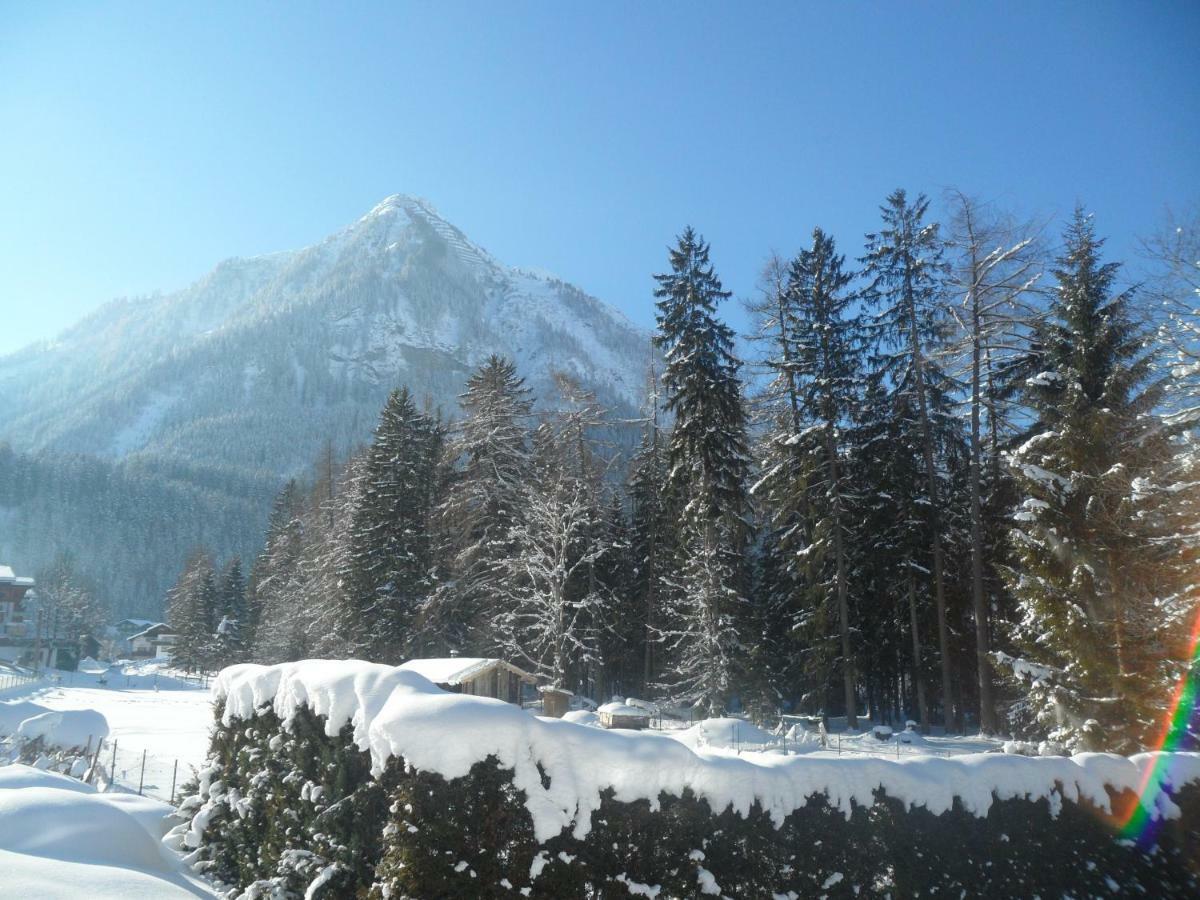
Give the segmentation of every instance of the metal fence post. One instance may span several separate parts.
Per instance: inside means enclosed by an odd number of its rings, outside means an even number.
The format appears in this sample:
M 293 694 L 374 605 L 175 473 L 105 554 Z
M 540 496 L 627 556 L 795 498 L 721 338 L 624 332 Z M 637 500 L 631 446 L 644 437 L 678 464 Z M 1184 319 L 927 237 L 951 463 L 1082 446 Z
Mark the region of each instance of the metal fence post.
M 115 760 L 117 753 L 117 739 L 114 738 L 112 745 L 112 750 L 110 762 L 110 780 L 115 780 L 116 774 Z
M 145 768 L 147 752 L 144 748 L 143 753 L 139 783 L 138 794 L 141 796 L 143 792 Z
M 174 805 L 174 801 L 178 766 L 178 760 L 176 757 L 174 764 L 170 797 L 170 801 L 171 805 Z

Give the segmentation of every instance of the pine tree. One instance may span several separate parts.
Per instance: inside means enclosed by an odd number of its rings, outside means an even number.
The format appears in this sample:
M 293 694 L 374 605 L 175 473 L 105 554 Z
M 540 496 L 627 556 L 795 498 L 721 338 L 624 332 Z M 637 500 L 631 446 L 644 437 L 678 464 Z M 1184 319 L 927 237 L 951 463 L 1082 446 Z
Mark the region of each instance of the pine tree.
M 847 426 L 856 408 L 857 383 L 861 380 L 861 325 L 851 311 L 856 296 L 847 290 L 853 275 L 843 270 L 844 258 L 837 254 L 833 240 L 818 228 L 814 230 L 812 247 L 800 252 L 789 266 L 787 282 L 777 300 L 774 324 L 780 353 L 767 362 L 776 383 L 785 388 L 791 415 L 781 414 L 770 445 L 774 456 L 754 492 L 767 496 L 791 583 L 810 596 L 792 605 L 797 612 L 828 603 L 834 611 L 841 644 L 844 702 L 850 727 L 857 726 L 854 657 L 851 646 L 846 545 L 853 541 L 845 499 L 849 486 L 844 460 Z
M 641 660 L 639 684 L 644 692 L 654 684 L 658 676 L 660 660 L 655 659 L 660 640 L 659 627 L 665 609 L 677 558 L 678 538 L 677 521 L 667 486 L 666 450 L 659 421 L 658 378 L 651 370 L 647 402 L 649 411 L 641 442 L 631 461 L 628 490 L 632 508 L 631 535 L 631 592 L 638 611 L 635 621 L 640 623 L 641 636 L 638 641 Z
M 1014 561 L 1006 576 L 1022 615 L 1015 634 L 1025 658 L 1007 661 L 1027 687 L 1029 712 L 1050 738 L 1068 748 L 1132 750 L 1143 745 L 1167 701 L 1160 672 L 1167 663 L 1162 603 L 1180 549 L 1160 511 L 1164 493 L 1155 487 L 1155 477 L 1171 454 L 1171 429 L 1153 412 L 1162 399 L 1162 383 L 1152 381 L 1153 357 L 1132 315 L 1132 292 L 1114 292 L 1119 264 L 1102 262 L 1091 218 L 1078 209 L 1065 235 L 1065 248 L 1054 272 L 1058 289 L 1040 336 L 1042 370 L 1028 380 L 1028 401 L 1038 417 L 1033 436 L 1010 456 L 1024 498 L 1013 533 Z
M 486 652 L 493 646 L 486 630 L 497 610 L 511 606 L 511 590 L 498 569 L 512 552 L 512 530 L 522 522 L 524 493 L 531 466 L 527 427 L 533 402 L 512 362 L 494 355 L 470 377 L 460 401 L 465 415 L 448 445 L 447 457 L 453 467 L 445 500 L 438 506 L 436 526 L 439 532 L 440 582 L 423 612 L 421 625 L 426 645 L 441 652 L 464 649 Z
M 667 487 L 686 499 L 684 515 L 689 532 L 681 578 L 683 587 L 662 630 L 667 655 L 666 686 L 677 701 L 700 704 L 714 713 L 722 710 L 733 691 L 739 644 L 736 619 L 743 614 L 748 521 L 746 417 L 739 378 L 740 363 L 733 351 L 733 331 L 716 317 L 717 304 L 728 297 L 710 264 L 708 245 L 689 227 L 670 252 L 670 273 L 656 275 L 658 306 L 656 344 L 664 350 L 667 365 L 662 378 L 667 395 L 666 408 L 675 418 L 668 446 Z
M 947 328 L 946 309 L 942 297 L 944 273 L 943 246 L 937 223 L 925 223 L 929 201 L 921 194 L 911 204 L 904 190 L 893 191 L 882 208 L 883 228 L 868 237 L 864 274 L 871 280 L 864 296 L 876 308 L 875 321 L 881 351 L 875 361 L 878 375 L 885 378 L 893 394 L 911 396 L 911 401 L 893 403 L 894 408 L 911 416 L 910 426 L 918 431 L 925 470 L 927 511 L 930 522 L 931 551 L 941 669 L 943 718 L 948 729 L 954 721 L 954 698 L 943 539 L 941 474 L 938 465 L 939 432 L 953 424 L 948 402 L 952 386 L 935 359 L 945 342 Z
M 305 658 L 310 655 L 310 635 L 306 626 L 304 604 L 311 601 L 303 591 L 301 570 L 304 553 L 303 499 L 297 481 L 289 480 L 276 498 L 270 515 L 264 550 L 256 560 L 251 579 L 253 602 L 250 606 L 249 622 L 254 658 L 263 663 L 274 663 Z
M 435 501 L 436 475 L 442 447 L 442 434 L 432 419 L 418 411 L 406 387 L 391 392 L 364 460 L 361 487 L 352 516 L 346 569 L 343 574 L 347 607 L 340 627 L 357 655 L 376 661 L 398 663 L 409 657 L 413 644 L 413 626 L 419 610 L 431 591 L 432 550 L 430 544 L 430 521 Z
M 646 630 L 643 619 L 645 608 L 642 598 L 636 595 L 631 526 L 620 490 L 611 489 L 603 513 L 603 521 L 597 544 L 604 549 L 594 564 L 597 589 L 605 601 L 599 612 L 598 633 L 599 653 L 607 691 L 596 690 L 596 696 L 617 693 L 624 695 L 642 695 L 646 684 L 643 677 Z
M 246 651 L 242 636 L 242 627 L 247 614 L 246 593 L 246 582 L 241 570 L 240 557 L 233 556 L 222 571 L 217 584 L 217 604 L 216 651 L 215 666 L 221 667 L 240 660 Z
M 188 671 L 207 671 L 215 657 L 215 635 L 218 594 L 212 560 L 207 551 L 201 548 L 193 551 L 176 583 L 167 594 L 166 603 L 169 623 L 177 634 L 172 652 L 174 661 Z

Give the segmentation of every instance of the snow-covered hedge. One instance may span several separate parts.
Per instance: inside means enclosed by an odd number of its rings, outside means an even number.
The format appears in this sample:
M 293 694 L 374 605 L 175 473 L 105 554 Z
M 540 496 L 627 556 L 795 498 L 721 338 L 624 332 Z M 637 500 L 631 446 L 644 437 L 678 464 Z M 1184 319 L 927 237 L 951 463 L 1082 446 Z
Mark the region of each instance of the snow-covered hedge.
M 981 892 L 999 896 L 1104 894 L 1117 883 L 1162 897 L 1198 889 L 1187 864 L 1200 821 L 1200 756 L 1181 753 L 1171 760 L 1172 798 L 1149 795 L 1150 813 L 1160 820 L 1155 848 L 1117 839 L 1110 823 L 1115 803 L 1130 802 L 1152 757 L 1027 758 L 1001 755 L 883 760 L 708 753 L 656 734 L 606 731 L 565 721 L 543 720 L 500 701 L 444 693 L 416 674 L 355 661 L 311 661 L 270 667 L 238 666 L 223 671 L 216 684 L 220 718 L 211 762 L 174 838 L 212 876 L 249 895 L 433 897 L 810 896 Z

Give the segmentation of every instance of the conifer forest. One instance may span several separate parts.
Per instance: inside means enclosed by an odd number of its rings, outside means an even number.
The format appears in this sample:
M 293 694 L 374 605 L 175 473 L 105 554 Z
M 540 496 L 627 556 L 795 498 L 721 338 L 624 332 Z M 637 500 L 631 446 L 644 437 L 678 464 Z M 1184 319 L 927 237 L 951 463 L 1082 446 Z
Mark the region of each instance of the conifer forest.
M 710 714 L 811 715 L 1017 735 L 1063 749 L 1131 752 L 1146 746 L 1188 660 L 1182 643 L 1197 605 L 1194 578 L 1198 516 L 1195 270 L 1196 228 L 1168 230 L 1154 246 L 1163 280 L 1131 285 L 1105 250 L 1101 224 L 1081 206 L 1058 236 L 952 191 L 935 212 L 928 197 L 896 189 L 881 203 L 878 230 L 844 246 L 817 226 L 795 256 L 766 259 L 757 295 L 745 301 L 756 328 L 739 337 L 722 319 L 728 303 L 709 243 L 692 227 L 680 232 L 651 282 L 657 325 L 641 415 L 617 418 L 565 372 L 538 406 L 513 361 L 494 355 L 468 376 L 454 415 L 429 411 L 401 382 L 394 385 L 369 443 L 344 458 L 327 446 L 305 477 L 289 480 L 275 498 L 257 557 L 220 559 L 198 546 L 165 600 L 169 619 L 180 631 L 179 660 L 204 671 L 241 661 L 275 663 L 312 657 L 352 657 L 395 665 L 415 656 L 503 656 L 552 684 L 590 697 L 631 694 Z

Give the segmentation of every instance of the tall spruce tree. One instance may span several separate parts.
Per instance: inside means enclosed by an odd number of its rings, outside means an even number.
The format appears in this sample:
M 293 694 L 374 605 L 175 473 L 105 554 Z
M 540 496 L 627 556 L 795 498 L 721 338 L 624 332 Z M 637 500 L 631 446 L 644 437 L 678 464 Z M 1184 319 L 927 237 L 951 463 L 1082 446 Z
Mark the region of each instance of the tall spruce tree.
M 391 392 L 363 463 L 360 487 L 353 512 L 343 575 L 347 608 L 343 620 L 344 635 L 356 653 L 374 661 L 397 663 L 411 655 L 415 619 L 431 590 L 432 553 L 430 534 L 442 440 L 441 431 L 430 417 L 419 412 L 406 387 Z
M 235 555 L 224 566 L 217 581 L 217 598 L 215 639 L 216 643 L 215 666 L 220 667 L 242 660 L 246 650 L 242 635 L 243 623 L 246 617 L 246 581 L 241 569 L 241 559 Z
M 885 378 L 893 394 L 910 397 L 892 407 L 911 417 L 907 424 L 919 434 L 925 472 L 927 509 L 930 525 L 933 588 L 936 610 L 941 672 L 943 720 L 948 729 L 954 725 L 954 681 L 950 645 L 942 519 L 942 472 L 939 468 L 939 432 L 954 426 L 947 400 L 951 391 L 950 381 L 936 360 L 947 338 L 947 309 L 943 298 L 944 248 L 937 224 L 924 221 L 930 201 L 922 194 L 911 202 L 903 189 L 896 189 L 881 208 L 883 227 L 868 237 L 864 274 L 871 280 L 864 297 L 875 307 L 875 327 L 881 351 L 875 361 L 877 372 Z
M 439 538 L 440 581 L 424 611 L 421 625 L 427 647 L 440 652 L 465 649 L 488 653 L 495 645 L 486 630 L 498 610 L 512 607 L 512 593 L 502 568 L 513 548 L 512 531 L 523 519 L 523 497 L 532 466 L 527 429 L 533 400 L 511 361 L 493 355 L 471 375 L 460 401 L 465 415 L 448 444 L 447 457 L 452 467 L 447 494 L 436 512 Z
M 1078 208 L 1065 234 L 1065 249 L 1053 272 L 1058 288 L 1040 336 L 1042 370 L 1028 380 L 1028 401 L 1038 417 L 1033 435 L 1010 457 L 1023 497 L 1013 534 L 1014 563 L 1006 576 L 1022 615 L 1015 634 L 1025 658 L 1007 661 L 1028 689 L 1028 710 L 1051 740 L 1071 749 L 1134 750 L 1144 745 L 1167 700 L 1161 678 L 1167 644 L 1161 602 L 1180 549 L 1158 508 L 1163 492 L 1154 488 L 1156 474 L 1171 455 L 1171 429 L 1153 412 L 1162 399 L 1162 383 L 1153 381 L 1153 357 L 1132 313 L 1132 292 L 1114 290 L 1119 264 L 1102 262 L 1092 219 Z
M 648 404 L 649 412 L 640 444 L 631 461 L 628 488 L 631 506 L 631 545 L 632 567 L 630 585 L 638 610 L 636 620 L 641 626 L 640 652 L 641 660 L 641 676 L 638 682 L 644 691 L 656 682 L 661 662 L 656 657 L 661 635 L 659 631 L 676 567 L 678 536 L 667 484 L 666 448 L 659 420 L 658 377 L 651 371 L 649 378 Z
M 250 634 L 253 640 L 252 653 L 257 662 L 272 663 L 302 659 L 310 655 L 311 635 L 307 627 L 305 606 L 313 600 L 304 592 L 302 571 L 305 545 L 304 504 L 300 486 L 291 478 L 276 497 L 269 519 L 264 549 L 256 559 L 251 575 Z
M 197 548 L 190 556 L 178 580 L 167 594 L 166 605 L 169 623 L 177 634 L 172 653 L 174 660 L 187 671 L 207 671 L 215 657 L 215 635 L 218 592 L 211 556 L 205 549 Z
M 665 353 L 666 408 L 675 418 L 668 445 L 667 487 L 686 499 L 684 517 L 689 532 L 681 578 L 684 589 L 662 629 L 668 658 L 663 680 L 675 700 L 697 704 L 715 713 L 724 708 L 733 693 L 740 646 L 737 624 L 743 614 L 748 520 L 746 417 L 732 330 L 717 318 L 716 306 L 728 297 L 710 263 L 708 246 L 689 226 L 670 252 L 671 272 L 656 275 L 658 306 L 656 343 Z
M 862 338 L 859 317 L 852 312 L 857 297 L 847 289 L 854 276 L 843 269 L 844 257 L 837 255 L 834 240 L 818 228 L 813 231 L 813 246 L 799 253 L 789 267 L 785 303 L 791 327 L 790 362 L 782 362 L 796 387 L 802 419 L 802 431 L 789 439 L 796 452 L 811 454 L 812 463 L 804 467 L 804 484 L 811 495 L 804 511 L 812 520 L 808 531 L 817 545 L 828 544 L 827 552 L 821 546 L 809 547 L 810 552 L 830 561 L 830 567 L 818 575 L 820 588 L 835 611 L 840 639 L 844 701 L 849 727 L 857 727 L 854 655 L 851 645 L 847 545 L 855 539 L 847 509 L 848 472 L 843 460 L 846 450 L 846 435 L 857 405 L 857 394 L 862 372 Z

